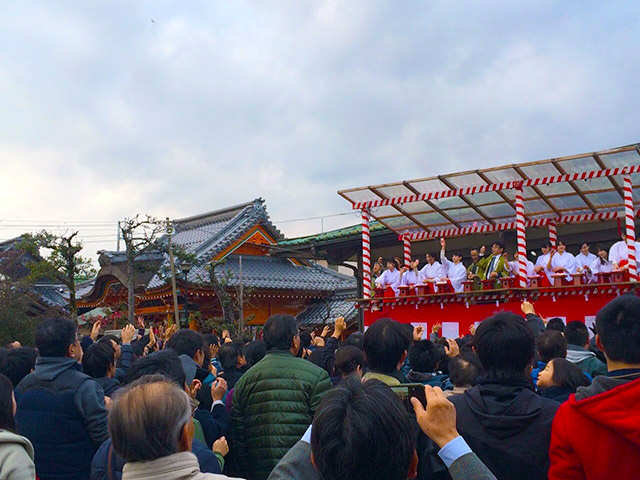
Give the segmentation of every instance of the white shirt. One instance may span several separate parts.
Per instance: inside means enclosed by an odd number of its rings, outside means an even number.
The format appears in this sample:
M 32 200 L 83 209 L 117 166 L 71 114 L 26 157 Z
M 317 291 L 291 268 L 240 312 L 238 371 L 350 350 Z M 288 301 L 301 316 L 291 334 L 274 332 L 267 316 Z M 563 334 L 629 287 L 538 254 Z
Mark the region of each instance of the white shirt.
M 628 247 L 626 242 L 622 240 L 615 243 L 611 248 L 609 254 L 609 260 L 612 264 L 614 263 L 619 266 L 621 261 L 628 261 Z M 640 243 L 636 241 L 635 243 L 636 253 L 636 261 L 640 252 Z
M 549 253 L 539 256 L 535 264 L 536 267 L 541 266 L 543 267 L 543 271 L 539 272 L 541 273 L 545 273 L 551 283 L 552 279 L 553 272 L 547 269 L 547 267 L 549 259 Z
M 595 282 L 597 278 L 595 274 L 600 273 L 610 273 L 613 269 L 613 265 L 608 260 L 604 260 L 604 263 L 602 263 L 600 258 L 596 257 L 594 261 L 590 266 L 590 271 L 586 273 L 588 278 L 590 282 Z
M 597 258 L 593 253 L 589 253 L 588 255 L 584 255 L 582 252 L 575 256 L 576 264 L 577 268 L 579 268 L 590 267 Z
M 551 265 L 552 269 L 559 267 L 563 267 L 566 273 L 566 278 L 569 282 L 572 278 L 571 274 L 576 273 L 576 269 L 577 270 L 575 257 L 569 252 L 565 251 L 562 255 L 558 251 L 553 255 Z
M 467 274 L 466 267 L 460 262 L 457 264 L 448 260 L 443 252 L 441 250 L 441 258 L 444 268 L 446 275 L 450 280 L 455 292 L 462 292 L 464 287 L 463 283 L 467 278 Z
M 534 265 L 531 261 L 527 259 L 526 262 L 526 266 L 525 275 L 527 278 L 527 284 L 530 285 L 530 280 L 528 277 L 535 276 L 536 274 Z M 510 270 L 512 276 L 518 277 L 519 273 L 519 261 L 515 260 L 508 263 Z
M 405 285 L 412 286 L 420 283 L 419 280 L 419 271 L 417 275 L 413 270 L 409 270 L 405 272 L 404 272 L 401 277 L 401 285 Z
M 398 287 L 400 284 L 400 272 L 396 269 L 392 270 L 385 270 L 376 280 L 376 285 L 380 288 L 385 288 L 388 286 L 392 288 L 397 295 L 399 291 Z
M 432 264 L 427 263 L 420 271 L 419 278 L 420 282 L 418 283 L 423 283 L 423 280 L 428 279 L 439 281 L 446 276 L 444 270 L 442 266 L 439 262 L 436 261 Z

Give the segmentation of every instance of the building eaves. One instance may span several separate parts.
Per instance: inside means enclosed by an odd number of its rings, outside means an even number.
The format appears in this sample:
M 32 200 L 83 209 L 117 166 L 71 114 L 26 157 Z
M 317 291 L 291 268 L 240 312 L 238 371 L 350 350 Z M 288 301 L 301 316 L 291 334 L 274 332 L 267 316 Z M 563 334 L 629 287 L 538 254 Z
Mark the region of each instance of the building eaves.
M 278 242 L 278 245 L 283 246 L 298 246 L 310 244 L 316 242 L 328 241 L 353 236 L 357 236 L 362 234 L 362 229 L 361 225 L 354 225 L 352 226 L 308 236 L 282 240 Z M 378 222 L 371 222 L 370 229 L 371 233 L 379 231 L 383 231 L 387 228 Z
M 334 322 L 337 317 L 344 317 L 347 324 L 355 320 L 357 315 L 357 310 L 353 299 L 357 296 L 355 288 L 337 293 L 330 297 L 322 299 L 317 299 L 311 302 L 307 308 L 297 316 L 297 320 L 300 325 L 320 325 Z

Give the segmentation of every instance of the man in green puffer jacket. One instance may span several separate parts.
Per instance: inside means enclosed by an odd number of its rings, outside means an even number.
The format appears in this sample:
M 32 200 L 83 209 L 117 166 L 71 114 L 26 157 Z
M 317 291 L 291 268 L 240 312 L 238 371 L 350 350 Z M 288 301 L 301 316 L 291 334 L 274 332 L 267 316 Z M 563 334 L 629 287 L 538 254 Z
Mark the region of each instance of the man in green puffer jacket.
M 233 395 L 231 416 L 232 428 L 231 450 L 241 476 L 251 480 L 265 480 L 282 457 L 298 442 L 312 422 L 315 411 L 320 402 L 332 385 L 326 371 L 305 360 L 296 357 L 300 346 L 300 340 L 295 319 L 292 315 L 274 315 L 265 323 L 264 338 L 268 351 L 265 357 L 242 376 L 235 386 Z

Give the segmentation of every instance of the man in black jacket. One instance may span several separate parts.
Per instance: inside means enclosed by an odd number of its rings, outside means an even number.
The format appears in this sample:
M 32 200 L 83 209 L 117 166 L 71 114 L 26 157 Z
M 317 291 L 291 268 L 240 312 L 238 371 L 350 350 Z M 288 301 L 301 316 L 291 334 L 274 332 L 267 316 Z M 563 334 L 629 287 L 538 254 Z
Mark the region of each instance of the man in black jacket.
M 511 312 L 501 312 L 483 321 L 475 331 L 474 346 L 486 372 L 486 376 L 478 380 L 478 385 L 461 395 L 450 397 L 456 408 L 458 430 L 471 448 L 500 480 L 546 480 L 549 466 L 548 453 L 552 422 L 560 403 L 535 395 L 531 381 L 530 370 L 535 348 L 534 334 L 523 318 Z
M 115 378 L 116 366 L 113 350 L 111 346 L 103 343 L 94 343 L 85 352 L 83 358 L 83 369 L 85 373 L 93 378 L 96 382 L 102 386 L 105 395 L 111 398 L 116 391 L 120 388 L 120 382 Z
M 44 320 L 36 330 L 36 344 L 41 356 L 37 358 L 34 371 L 26 376 L 16 388 L 17 413 L 16 417 L 20 434 L 28 438 L 34 446 L 36 473 L 41 480 L 85 480 L 89 475 L 91 461 L 97 448 L 108 436 L 106 407 L 103 388 L 87 375 L 81 372 L 79 363 L 82 359 L 83 353 L 77 334 L 77 326 L 71 320 L 59 317 Z

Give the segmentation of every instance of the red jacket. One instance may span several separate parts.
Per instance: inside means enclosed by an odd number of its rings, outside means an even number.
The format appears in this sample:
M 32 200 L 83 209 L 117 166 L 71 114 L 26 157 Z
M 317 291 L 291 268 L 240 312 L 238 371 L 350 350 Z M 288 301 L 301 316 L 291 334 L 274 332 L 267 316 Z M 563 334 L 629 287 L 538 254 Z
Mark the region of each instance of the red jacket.
M 591 480 L 632 479 L 640 478 L 640 380 L 635 380 L 591 397 L 577 401 L 574 394 L 558 409 L 553 423 L 549 455 L 551 463 L 549 474 L 549 480 L 587 479 Z

